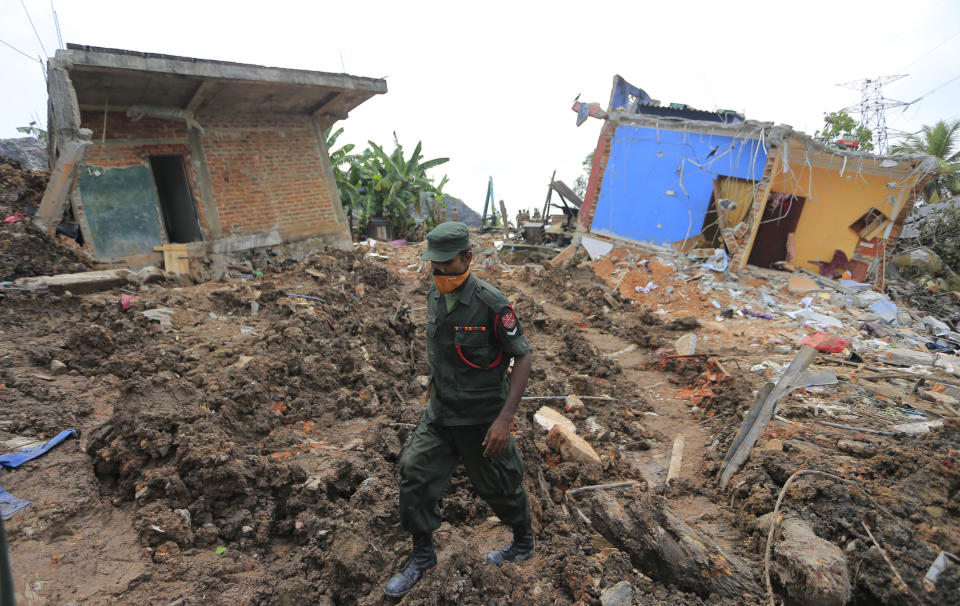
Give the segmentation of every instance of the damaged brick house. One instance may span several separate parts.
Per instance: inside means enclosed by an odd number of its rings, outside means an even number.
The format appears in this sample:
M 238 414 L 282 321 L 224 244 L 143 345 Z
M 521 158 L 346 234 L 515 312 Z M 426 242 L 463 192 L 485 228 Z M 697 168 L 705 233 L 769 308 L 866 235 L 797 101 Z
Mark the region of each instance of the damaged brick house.
M 342 210 L 323 133 L 325 129 L 370 97 L 387 92 L 386 81 L 341 74 L 258 66 L 69 44 L 49 61 L 48 70 L 51 181 L 37 216 L 37 223 L 51 232 L 69 206 L 80 227 L 87 247 L 96 259 L 138 266 L 159 262 L 157 247 L 177 243 L 186 244 L 191 255 L 225 253 L 302 241 L 342 246 L 350 244 L 349 226 Z
M 742 115 L 725 110 L 706 112 L 679 105 L 664 106 L 617 76 L 606 112 L 596 104 L 574 104 L 580 124 L 589 116 L 604 120 L 580 217 L 583 228 L 595 234 L 685 249 L 707 245 L 726 247 L 734 269 L 750 264 L 772 268 L 784 264 L 829 272 L 842 271 L 861 281 L 877 275 L 917 197 L 918 190 L 936 165 L 927 156 L 879 156 L 826 146 L 786 125 L 743 120 Z

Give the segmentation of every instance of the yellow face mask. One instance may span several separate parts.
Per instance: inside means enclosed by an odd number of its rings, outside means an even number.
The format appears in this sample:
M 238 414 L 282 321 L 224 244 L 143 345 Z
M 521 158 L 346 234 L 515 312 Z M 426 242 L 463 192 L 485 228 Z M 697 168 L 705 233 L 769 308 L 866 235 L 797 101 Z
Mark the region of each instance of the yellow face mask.
M 470 269 L 468 268 L 464 273 L 451 275 L 437 274 L 433 275 L 438 291 L 442 294 L 448 294 L 454 291 L 462 285 L 470 274 Z

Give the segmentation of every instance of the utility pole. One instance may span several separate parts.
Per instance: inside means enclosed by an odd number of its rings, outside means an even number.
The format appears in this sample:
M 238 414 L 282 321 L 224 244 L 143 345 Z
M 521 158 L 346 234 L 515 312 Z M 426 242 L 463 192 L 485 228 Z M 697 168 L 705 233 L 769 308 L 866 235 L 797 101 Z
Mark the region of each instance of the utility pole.
M 876 153 L 880 155 L 886 154 L 888 150 L 888 131 L 886 123 L 885 110 L 905 106 L 909 103 L 885 98 L 883 94 L 883 86 L 906 77 L 906 74 L 863 79 L 841 84 L 839 86 L 861 91 L 861 101 L 859 105 L 849 107 L 842 110 L 851 114 L 857 113 L 861 116 L 859 123 L 872 131 L 874 136 Z

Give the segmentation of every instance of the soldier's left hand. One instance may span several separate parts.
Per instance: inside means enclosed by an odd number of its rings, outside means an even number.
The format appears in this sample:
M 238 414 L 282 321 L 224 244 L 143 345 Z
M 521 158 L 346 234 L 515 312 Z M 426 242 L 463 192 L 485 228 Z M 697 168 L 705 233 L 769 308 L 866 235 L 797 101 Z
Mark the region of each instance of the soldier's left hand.
M 503 451 L 506 447 L 509 439 L 511 422 L 507 420 L 497 417 L 493 422 L 488 429 L 482 444 L 485 448 L 482 456 L 487 457 L 496 455 Z

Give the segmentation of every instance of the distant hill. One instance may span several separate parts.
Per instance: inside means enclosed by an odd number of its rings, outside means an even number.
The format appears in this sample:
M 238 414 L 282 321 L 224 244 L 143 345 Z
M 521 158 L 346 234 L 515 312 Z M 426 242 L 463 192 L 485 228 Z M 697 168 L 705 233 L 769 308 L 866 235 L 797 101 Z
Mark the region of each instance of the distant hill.
M 19 138 L 0 139 L 0 155 L 11 159 L 17 161 L 24 170 L 30 171 L 47 169 L 47 161 L 45 151 L 39 140 L 33 137 L 23 137 Z
M 455 208 L 459 213 L 459 220 L 467 225 L 471 227 L 480 227 L 482 222 L 482 216 L 467 206 L 462 200 L 445 195 L 442 200 L 446 203 L 446 220 L 452 220 L 451 211 Z

